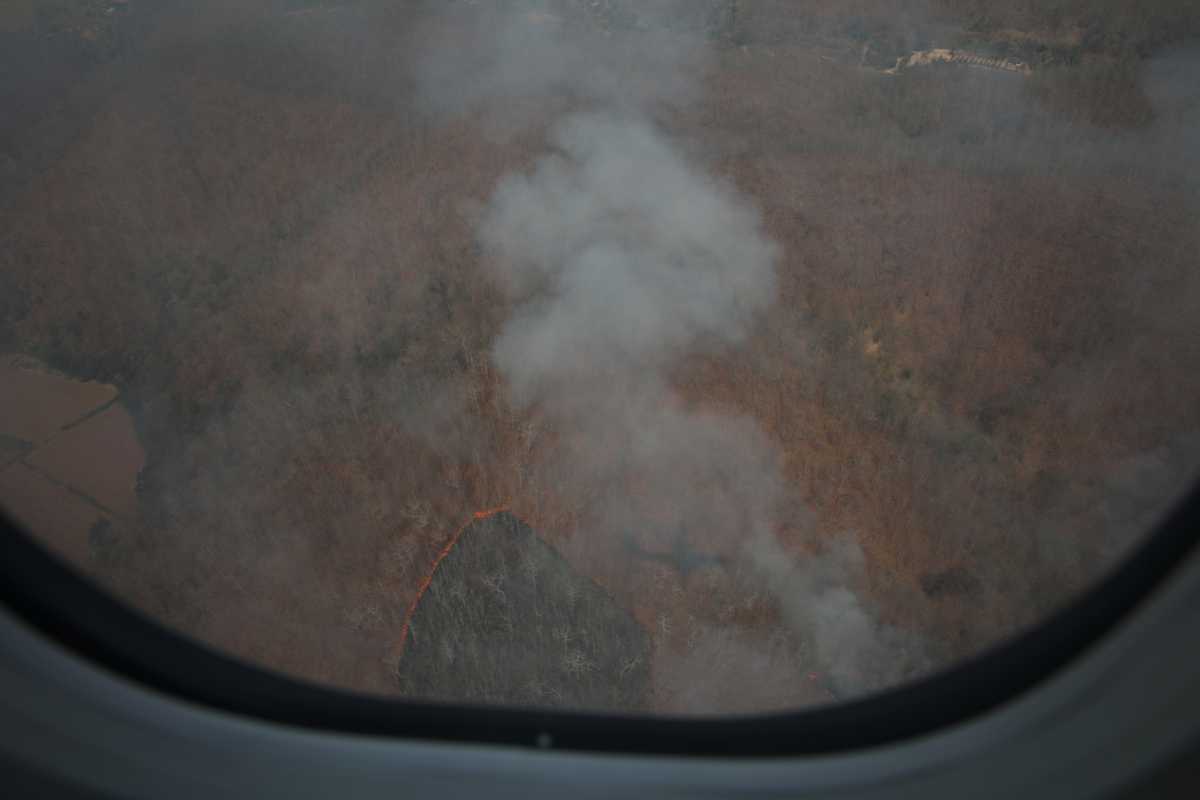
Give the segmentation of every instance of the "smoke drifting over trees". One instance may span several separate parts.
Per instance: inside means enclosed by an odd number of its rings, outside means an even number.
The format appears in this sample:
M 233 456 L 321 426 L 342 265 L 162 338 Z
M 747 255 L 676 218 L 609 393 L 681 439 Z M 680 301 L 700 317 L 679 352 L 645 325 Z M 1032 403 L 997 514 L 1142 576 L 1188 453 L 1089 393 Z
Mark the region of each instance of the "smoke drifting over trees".
M 270 0 L 112 4 L 58 0 L 0 24 L 0 347 L 118 387 L 148 456 L 138 484 L 138 511 L 103 531 L 105 559 L 80 565 L 153 616 L 238 656 L 304 677 L 370 692 L 421 692 L 397 681 L 396 649 L 407 608 L 450 536 L 479 510 L 505 506 L 647 632 L 645 712 L 785 709 L 871 691 L 974 653 L 1051 613 L 1123 555 L 1194 475 L 1200 460 L 1200 349 L 1196 335 L 1200 202 L 1197 14 L 1186 2 L 987 5 L 970 0 L 531 0 L 527 2 Z M 1029 77 L 955 63 L 884 72 L 913 51 L 934 46 L 1030 64 Z
M 740 344 L 776 295 L 779 246 L 765 235 L 753 203 L 733 188 L 696 168 L 649 118 L 656 102 L 680 103 L 693 88 L 701 53 L 656 38 L 638 43 L 620 81 L 613 70 L 621 54 L 590 39 L 574 41 L 566 28 L 546 26 L 530 14 L 513 14 L 488 25 L 495 33 L 473 43 L 486 56 L 480 74 L 458 74 L 448 88 L 441 65 L 421 71 L 433 79 L 422 94 L 455 93 L 458 83 L 473 87 L 485 109 L 518 98 L 543 98 L 563 91 L 597 107 L 565 115 L 549 129 L 551 152 L 539 158 L 530 172 L 504 175 L 486 207 L 478 230 L 486 264 L 515 309 L 493 344 L 493 358 L 518 408 L 538 407 L 569 440 L 556 466 L 570 493 L 591 498 L 591 512 L 574 536 L 641 539 L 663 528 L 707 549 L 744 558 L 769 580 L 799 638 L 813 648 L 808 668 L 828 672 L 841 691 L 855 693 L 894 682 L 911 666 L 846 580 L 863 565 L 852 540 L 828 555 L 793 564 L 774 539 L 786 486 L 776 464 L 780 455 L 751 419 L 683 410 L 668 385 L 668 371 L 689 353 Z M 631 508 L 627 488 L 630 475 L 637 476 L 653 510 Z

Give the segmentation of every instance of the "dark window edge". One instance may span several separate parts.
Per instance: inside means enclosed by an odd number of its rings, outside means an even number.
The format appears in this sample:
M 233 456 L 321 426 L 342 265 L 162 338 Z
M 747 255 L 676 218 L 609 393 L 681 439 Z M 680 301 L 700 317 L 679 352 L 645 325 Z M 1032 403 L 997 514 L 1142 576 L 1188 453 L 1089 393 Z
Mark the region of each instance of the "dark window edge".
M 549 740 L 555 749 L 599 753 L 747 757 L 831 754 L 890 744 L 960 723 L 993 709 L 1032 688 L 1065 667 L 1113 629 L 1194 550 L 1200 537 L 1200 487 L 1195 489 L 1106 576 L 1039 625 L 943 671 L 872 696 L 797 712 L 720 718 L 635 717 L 577 712 L 444 705 L 362 695 L 312 684 L 240 662 L 170 630 L 118 600 L 52 556 L 0 514 L 0 601 L 29 625 L 84 658 L 140 684 L 202 706 L 300 728 L 390 737 L 533 747 Z

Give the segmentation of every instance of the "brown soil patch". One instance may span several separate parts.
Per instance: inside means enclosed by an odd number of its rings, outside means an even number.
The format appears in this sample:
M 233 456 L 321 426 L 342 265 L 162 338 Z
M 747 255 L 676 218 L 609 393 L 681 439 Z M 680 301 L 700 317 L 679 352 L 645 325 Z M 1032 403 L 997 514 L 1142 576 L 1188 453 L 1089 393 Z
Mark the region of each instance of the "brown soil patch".
M 87 564 L 91 556 L 88 540 L 89 530 L 104 516 L 95 506 L 67 488 L 52 481 L 25 465 L 17 463 L 0 473 L 0 503 L 9 514 L 54 552 L 76 565 Z
M 128 412 L 115 405 L 82 423 L 63 431 L 27 457 L 26 461 L 34 467 L 87 495 L 101 505 L 123 516 L 132 516 L 136 511 L 136 478 L 146 460 Z
M 0 384 L 6 388 L 0 396 L 0 507 L 46 546 L 78 567 L 89 568 L 100 550 L 112 542 L 112 522 L 131 519 L 137 515 L 136 485 L 145 457 L 128 411 L 116 403 L 119 391 L 112 385 L 74 380 L 52 372 L 25 358 L 10 358 L 0 362 Z
M 117 395 L 116 387 L 96 382 L 82 382 L 39 369 L 19 359 L 0 360 L 0 384 L 4 389 L 0 394 L 0 434 L 31 442 L 39 442 L 61 428 L 77 420 L 98 407 L 113 400 Z

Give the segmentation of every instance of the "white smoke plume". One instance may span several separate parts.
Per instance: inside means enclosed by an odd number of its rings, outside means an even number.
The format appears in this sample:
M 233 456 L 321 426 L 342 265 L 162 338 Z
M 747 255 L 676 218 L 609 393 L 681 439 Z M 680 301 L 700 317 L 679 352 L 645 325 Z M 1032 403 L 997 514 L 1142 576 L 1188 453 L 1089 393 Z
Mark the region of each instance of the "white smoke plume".
M 705 338 L 735 343 L 743 337 L 754 314 L 767 306 L 774 296 L 776 247 L 760 233 L 755 215 L 732 190 L 689 168 L 650 124 L 594 113 L 572 115 L 555 128 L 551 141 L 561 152 L 544 157 L 531 175 L 510 175 L 497 187 L 481 232 L 483 242 L 498 258 L 498 275 L 512 296 L 526 300 L 496 346 L 496 359 L 521 399 L 598 371 L 653 375 Z
M 884 688 L 927 668 L 929 664 L 922 643 L 916 636 L 881 622 L 851 587 L 852 580 L 864 569 L 864 555 L 857 541 L 851 536 L 841 535 L 829 542 L 824 552 L 794 562 L 774 538 L 764 536 L 756 537 L 747 548 L 751 561 L 767 579 L 772 592 L 780 599 L 783 613 L 793 628 L 803 634 L 815 651 L 815 658 L 839 692 L 849 694 Z
M 655 529 L 682 533 L 695 547 L 732 555 L 753 569 L 778 598 L 787 619 L 840 692 L 872 689 L 898 677 L 910 660 L 896 655 L 900 637 L 879 622 L 846 581 L 862 568 L 862 553 L 849 541 L 822 557 L 795 565 L 775 539 L 774 529 L 787 496 L 774 446 L 752 420 L 685 409 L 669 387 L 668 370 L 687 354 L 737 345 L 775 297 L 779 247 L 766 236 L 750 199 L 689 162 L 651 119 L 651 108 L 692 86 L 685 60 L 664 61 L 664 53 L 696 55 L 682 46 L 647 57 L 639 51 L 592 49 L 595 41 L 575 42 L 563 27 L 532 32 L 528 20 L 518 15 L 503 22 L 491 21 L 494 37 L 479 44 L 486 73 L 473 80 L 462 64 L 452 68 L 438 55 L 422 69 L 430 94 L 442 87 L 455 103 L 503 106 L 505 100 L 568 93 L 591 108 L 568 113 L 549 129 L 549 151 L 529 170 L 504 176 L 491 197 L 478 230 L 487 266 L 516 307 L 494 345 L 493 357 L 519 407 L 535 406 L 552 421 L 566 444 L 557 479 L 592 501 L 582 536 L 652 536 Z M 649 516 L 629 495 L 630 476 L 650 488 L 656 512 Z M 618 63 L 638 74 L 614 80 Z

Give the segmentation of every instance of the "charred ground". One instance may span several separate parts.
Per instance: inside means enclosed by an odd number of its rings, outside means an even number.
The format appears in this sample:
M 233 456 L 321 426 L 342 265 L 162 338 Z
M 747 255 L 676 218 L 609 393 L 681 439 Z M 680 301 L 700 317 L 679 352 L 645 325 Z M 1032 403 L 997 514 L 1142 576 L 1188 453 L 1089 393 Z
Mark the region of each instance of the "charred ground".
M 579 573 L 527 526 L 505 511 L 474 519 L 453 541 L 445 557 L 439 560 L 427 589 L 418 597 L 404 631 L 396 674 L 401 691 L 408 696 L 449 702 L 458 701 L 519 706 L 578 708 L 618 711 L 649 709 L 649 636 L 643 628 L 601 588 Z

